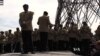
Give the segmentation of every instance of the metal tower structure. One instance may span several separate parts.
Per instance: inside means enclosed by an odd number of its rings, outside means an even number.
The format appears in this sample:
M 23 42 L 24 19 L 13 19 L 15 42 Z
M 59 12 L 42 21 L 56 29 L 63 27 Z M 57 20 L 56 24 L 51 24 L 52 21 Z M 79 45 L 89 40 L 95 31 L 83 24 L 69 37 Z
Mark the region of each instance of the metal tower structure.
M 80 27 L 83 21 L 87 22 L 89 26 L 93 26 L 91 25 L 100 18 L 100 13 L 99 15 L 100 11 L 100 0 L 58 0 L 58 5 L 56 18 L 55 23 L 56 26 L 55 27 L 56 30 L 60 25 L 63 25 L 65 27 L 69 27 L 72 22 L 76 23 L 78 26 L 79 27 Z

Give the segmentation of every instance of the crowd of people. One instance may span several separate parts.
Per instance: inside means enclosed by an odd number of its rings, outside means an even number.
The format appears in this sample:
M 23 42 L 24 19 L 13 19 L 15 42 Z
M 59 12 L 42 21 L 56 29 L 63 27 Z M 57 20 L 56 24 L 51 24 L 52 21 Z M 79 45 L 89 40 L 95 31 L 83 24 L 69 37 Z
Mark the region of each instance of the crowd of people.
M 92 44 L 96 44 L 94 43 L 98 40 L 100 40 L 99 37 L 100 37 L 100 33 L 99 29 L 100 31 L 100 27 L 99 25 L 96 31 L 95 30 L 95 35 L 92 34 L 91 30 L 86 23 L 87 22 L 83 22 L 83 25 L 79 30 L 76 24 L 72 23 L 69 29 L 66 29 L 64 26 L 64 29 L 61 25 L 59 28 L 59 30 L 55 31 L 57 30 L 55 30 L 51 27 L 49 27 L 48 38 L 47 45 L 48 43 L 47 48 L 47 50 L 54 51 L 65 50 L 69 50 L 73 51 L 73 50 L 75 51 L 76 50 L 80 51 L 79 50 L 83 51 L 83 53 L 89 51 L 90 49 L 90 45 Z M 21 30 L 18 28 L 15 29 L 17 30 L 13 33 L 12 34 L 12 30 L 7 31 L 5 32 L 1 31 L 0 34 L 0 52 L 21 52 L 22 50 L 23 43 L 22 39 Z M 39 51 L 41 48 L 39 47 L 43 44 L 40 44 L 41 40 L 40 42 L 40 38 L 39 34 L 40 36 L 39 31 L 39 29 L 36 29 L 36 27 L 32 33 L 33 47 L 35 51 Z
M 79 28 L 78 29 L 78 25 L 73 22 L 72 21 L 70 25 L 67 25 L 70 27 L 63 27 L 61 24 L 56 31 L 54 28 L 54 25 L 50 23 L 49 16 L 48 17 L 48 12 L 46 11 L 44 11 L 43 16 L 39 17 L 37 24 L 39 25 L 39 29 L 35 28 L 33 31 L 32 24 L 32 20 L 34 12 L 28 11 L 28 5 L 26 4 L 23 5 L 24 12 L 22 12 L 20 13 L 19 22 L 21 29 L 17 28 L 16 27 L 16 31 L 13 33 L 12 34 L 12 30 L 6 31 L 7 32 L 1 31 L 0 34 L 0 53 L 4 53 L 17 52 L 25 53 L 25 54 L 29 52 L 34 53 L 33 51 L 41 51 L 39 52 L 48 51 L 64 51 L 69 50 L 73 52 L 79 53 L 85 55 L 90 54 L 93 49 L 93 48 L 98 49 L 100 49 L 95 47 L 96 41 L 100 40 L 100 27 L 99 25 L 96 31 L 95 30 L 95 35 L 92 34 L 94 33 L 92 33 L 90 28 L 86 22 L 82 22 L 82 26 Z

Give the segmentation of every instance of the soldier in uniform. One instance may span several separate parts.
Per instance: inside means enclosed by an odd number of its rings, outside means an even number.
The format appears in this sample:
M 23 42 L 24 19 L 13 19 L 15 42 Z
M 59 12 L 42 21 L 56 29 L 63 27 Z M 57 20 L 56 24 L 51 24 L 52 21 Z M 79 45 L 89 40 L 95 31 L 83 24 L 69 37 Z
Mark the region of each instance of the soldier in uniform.
M 0 36 L 0 53 L 4 53 L 4 46 L 2 46 L 6 43 L 4 42 L 6 38 L 3 31 L 0 32 L 1 33 Z
M 39 34 L 39 30 L 36 28 L 35 28 L 32 35 L 34 36 L 32 36 L 33 38 L 33 42 L 34 48 L 36 51 L 40 51 L 39 50 L 40 43 L 39 45 L 40 41 Z
M 100 56 L 100 40 L 97 40 L 95 44 L 96 50 L 93 54 L 93 56 Z
M 19 28 L 16 28 L 16 31 L 14 33 L 14 43 L 13 48 L 14 52 L 21 52 L 21 45 L 22 41 L 21 36 L 21 32 Z
M 92 42 L 91 41 L 93 38 L 92 39 L 93 35 L 91 32 L 91 30 L 85 21 L 84 23 L 83 21 L 83 26 L 81 27 L 79 31 L 80 31 L 80 36 L 81 42 L 80 46 L 81 44 L 81 50 L 82 54 L 86 55 L 90 53 L 90 45 Z
M 8 31 L 5 31 L 4 33 L 6 38 L 5 39 L 4 51 L 6 54 L 7 50 L 7 46 L 8 38 L 7 40 L 8 36 Z
M 78 28 L 76 24 L 72 22 L 71 25 L 71 26 L 68 32 L 69 43 L 70 49 L 71 51 L 75 51 L 75 48 L 78 48 L 78 43 L 79 33 Z
M 54 29 L 52 29 L 52 26 L 49 26 L 48 39 L 48 48 L 51 52 L 53 49 L 53 43 L 54 33 Z
M 50 22 L 49 18 L 48 13 L 47 11 L 44 11 L 43 16 L 39 17 L 37 24 L 39 25 L 40 38 L 41 47 L 40 48 L 41 50 L 39 51 L 46 51 L 47 49 L 47 43 L 48 37 L 48 33 L 49 27 L 48 29 L 49 25 L 52 25 Z
M 9 53 L 12 52 L 14 41 L 13 43 L 14 35 L 12 34 L 12 30 L 9 30 L 7 36 L 7 42 L 5 47 L 5 51 Z
M 64 39 L 63 37 L 64 43 L 64 50 L 68 50 L 69 48 L 69 43 L 68 32 L 66 28 L 64 26 L 63 31 L 63 35 Z
M 95 32 L 95 38 L 96 40 L 100 40 L 100 24 L 97 28 L 97 30 Z
M 59 44 L 58 46 L 59 42 L 59 38 L 58 31 L 54 30 L 53 35 L 53 50 L 58 51 L 59 49 Z
M 64 34 L 64 31 L 62 25 L 60 25 L 60 27 L 58 31 L 59 41 L 59 50 L 65 50 L 65 43 L 64 36 L 65 38 Z
M 33 26 L 32 28 L 32 21 L 34 12 L 30 11 L 28 11 L 29 6 L 27 5 L 29 4 L 24 4 L 23 6 L 24 12 L 21 12 L 20 15 L 19 19 L 19 23 L 21 27 L 22 36 L 23 46 L 23 52 L 21 52 L 25 54 L 28 53 L 34 53 L 33 50 L 34 52 L 33 48 L 32 37 Z

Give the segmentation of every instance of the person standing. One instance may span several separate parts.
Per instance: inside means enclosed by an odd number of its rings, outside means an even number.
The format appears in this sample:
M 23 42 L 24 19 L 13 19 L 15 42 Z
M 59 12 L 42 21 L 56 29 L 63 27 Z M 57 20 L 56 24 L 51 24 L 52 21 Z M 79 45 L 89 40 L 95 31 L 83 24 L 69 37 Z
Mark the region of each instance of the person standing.
M 48 36 L 49 26 L 51 25 L 52 26 L 52 24 L 50 22 L 49 18 L 48 13 L 47 11 L 44 11 L 43 16 L 39 17 L 37 24 L 39 25 L 40 38 L 40 42 L 41 46 L 40 47 L 40 51 L 46 51 L 47 50 L 47 46 L 48 42 L 47 44 Z
M 4 53 L 4 47 L 5 41 L 3 41 L 7 38 L 6 37 L 4 33 L 4 31 L 1 31 L 0 34 L 0 54 L 3 53 Z
M 8 53 L 11 53 L 13 49 L 13 44 L 14 40 L 13 42 L 14 36 L 11 29 L 8 31 L 7 40 L 7 42 L 5 47 L 5 51 Z
M 32 21 L 34 12 L 30 11 L 28 11 L 29 6 L 27 5 L 29 4 L 24 4 L 23 6 L 24 12 L 21 12 L 20 14 L 19 23 L 21 27 L 22 36 L 23 44 L 23 53 L 28 53 L 29 52 L 33 53 L 33 49 L 32 36 L 33 27 L 32 26 Z
M 80 44 L 81 53 L 84 55 L 88 55 L 87 54 L 89 55 L 91 50 L 90 46 L 92 43 L 93 37 L 93 33 L 92 35 L 91 29 L 88 25 L 87 22 L 82 22 L 83 26 L 81 26 L 81 28 L 79 30 L 81 43 Z
M 100 40 L 97 40 L 95 44 L 95 52 L 90 55 L 96 56 L 100 56 Z
M 16 31 L 14 33 L 14 41 L 13 48 L 13 52 L 21 52 L 21 43 L 22 41 L 21 32 L 19 28 L 16 28 Z

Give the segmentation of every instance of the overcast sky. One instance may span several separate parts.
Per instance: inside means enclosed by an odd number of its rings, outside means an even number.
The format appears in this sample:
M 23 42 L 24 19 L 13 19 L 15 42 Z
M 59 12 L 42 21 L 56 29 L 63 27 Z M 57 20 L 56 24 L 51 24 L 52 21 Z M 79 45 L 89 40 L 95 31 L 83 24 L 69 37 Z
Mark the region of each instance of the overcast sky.
M 19 27 L 19 21 L 18 23 L 19 17 L 19 13 L 23 11 L 23 7 L 22 9 L 23 4 L 29 4 L 29 10 L 34 12 L 33 21 L 33 29 L 36 28 L 38 28 L 37 21 L 39 16 L 42 16 L 43 12 L 44 11 L 48 11 L 50 18 L 51 23 L 55 24 L 53 23 L 55 23 L 56 12 L 58 5 L 58 4 L 57 0 L 4 0 L 4 5 L 0 5 L 0 31 L 3 31 L 1 30 L 5 31 L 11 29 L 14 31 L 15 31 L 16 27 Z M 90 28 L 92 28 L 92 32 L 95 31 L 98 25 L 99 24 L 100 24 L 98 21 L 97 23 L 93 24 L 94 25 Z
M 55 23 L 55 19 L 57 7 L 58 5 L 57 0 L 4 0 L 4 5 L 0 6 L 0 32 L 1 30 L 5 31 L 10 29 L 15 30 L 16 27 L 19 27 L 19 22 L 18 24 L 19 17 L 19 13 L 23 11 L 23 7 L 22 9 L 23 4 L 29 4 L 29 11 L 33 11 L 34 12 L 33 21 L 33 28 L 38 28 L 37 21 L 39 16 L 42 16 L 43 12 L 44 11 L 48 11 L 50 18 L 51 23 L 55 24 L 53 23 Z

